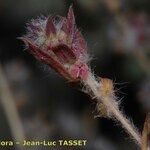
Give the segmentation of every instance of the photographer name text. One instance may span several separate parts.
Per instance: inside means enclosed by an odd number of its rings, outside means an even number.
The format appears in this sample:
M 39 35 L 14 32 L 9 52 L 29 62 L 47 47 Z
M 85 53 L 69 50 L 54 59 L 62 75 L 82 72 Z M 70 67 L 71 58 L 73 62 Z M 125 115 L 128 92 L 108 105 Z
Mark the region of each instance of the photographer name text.
M 9 147 L 17 145 L 24 146 L 22 147 L 38 146 L 52 147 L 59 146 L 64 146 L 71 147 L 69 146 L 75 147 L 79 146 L 78 147 L 86 146 L 87 144 L 87 140 L 79 139 L 81 140 L 52 140 L 54 141 L 50 140 L 25 140 L 21 142 L 17 141 L 18 142 L 10 141 L 0 141 L 0 147 Z

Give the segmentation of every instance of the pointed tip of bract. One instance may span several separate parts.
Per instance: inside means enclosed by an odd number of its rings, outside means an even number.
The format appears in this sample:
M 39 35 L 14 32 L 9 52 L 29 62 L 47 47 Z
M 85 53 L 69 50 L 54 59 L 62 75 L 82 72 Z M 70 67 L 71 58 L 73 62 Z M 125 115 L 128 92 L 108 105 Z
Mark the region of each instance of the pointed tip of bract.
M 17 37 L 18 40 L 20 40 L 25 43 L 26 47 L 28 45 L 28 41 L 27 38 L 23 37 Z
M 55 34 L 56 33 L 56 29 L 54 24 L 53 21 L 53 17 L 48 17 L 46 25 L 46 35 L 50 35 L 51 33 Z
M 29 38 L 23 37 L 19 37 L 16 39 L 18 39 L 24 42 L 26 46 L 30 46 L 28 45 L 32 43 L 33 42 L 28 39 Z
M 15 39 L 19 40 L 24 41 L 24 37 L 18 37 Z
M 70 10 L 73 11 L 73 5 L 72 3 L 69 7 L 69 12 Z
M 75 18 L 73 9 L 73 5 L 70 5 L 69 10 L 67 15 L 67 19 L 68 19 L 73 22 L 75 22 Z

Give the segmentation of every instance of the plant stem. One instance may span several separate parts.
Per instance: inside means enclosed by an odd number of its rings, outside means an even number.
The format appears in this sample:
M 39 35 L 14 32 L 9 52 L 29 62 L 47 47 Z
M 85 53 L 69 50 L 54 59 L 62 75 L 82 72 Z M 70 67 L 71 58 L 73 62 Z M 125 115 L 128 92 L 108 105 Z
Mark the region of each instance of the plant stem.
M 150 134 L 150 113 L 148 113 L 146 117 L 143 130 L 142 137 L 142 150 L 148 150 L 150 147 L 149 148 L 150 144 L 149 146 Z
M 120 108 L 116 106 L 113 101 L 106 97 L 106 98 L 101 96 L 101 94 L 99 90 L 98 91 L 100 84 L 98 81 L 96 81 L 95 77 L 91 74 L 90 74 L 87 79 L 87 80 L 84 81 L 84 85 L 89 87 L 88 88 L 90 89 L 97 100 L 97 102 L 99 102 L 103 103 L 103 104 L 113 116 L 114 118 L 114 120 L 118 121 L 121 125 L 126 131 L 138 144 L 139 145 L 141 145 L 141 136 L 139 132 L 138 134 L 138 132 L 132 123 L 127 118 L 119 109 Z

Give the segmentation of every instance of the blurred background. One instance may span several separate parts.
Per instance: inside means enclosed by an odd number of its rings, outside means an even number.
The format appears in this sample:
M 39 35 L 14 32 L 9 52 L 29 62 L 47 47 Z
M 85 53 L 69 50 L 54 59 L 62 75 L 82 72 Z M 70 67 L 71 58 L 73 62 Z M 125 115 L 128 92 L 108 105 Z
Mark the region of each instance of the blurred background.
M 68 0 L 0 0 L 0 141 L 5 140 L 14 140 L 26 138 L 31 140 L 42 139 L 40 140 L 74 139 L 88 139 L 86 147 L 66 148 L 70 150 L 126 150 L 127 148 L 131 150 L 139 149 L 123 130 L 111 120 L 100 118 L 94 119 L 94 115 L 95 105 L 89 97 L 76 88 L 71 86 L 62 78 L 52 70 L 46 66 L 38 62 L 26 51 L 24 51 L 24 44 L 16 38 L 25 34 L 25 26 L 26 22 L 41 15 L 57 14 L 65 16 L 67 12 L 69 5 L 73 3 L 77 24 L 85 38 L 87 42 L 90 53 L 92 57 L 91 65 L 93 69 L 98 76 L 110 78 L 116 83 L 116 94 L 122 101 L 121 107 L 127 116 L 129 116 L 138 129 L 142 131 L 145 115 L 150 109 L 150 18 L 150 1 L 146 0 Z M 28 150 L 42 150 L 49 148 L 37 147 L 32 147 Z M 0 149 L 21 149 L 21 147 L 0 147 Z M 64 150 L 65 148 L 50 148 L 53 150 Z

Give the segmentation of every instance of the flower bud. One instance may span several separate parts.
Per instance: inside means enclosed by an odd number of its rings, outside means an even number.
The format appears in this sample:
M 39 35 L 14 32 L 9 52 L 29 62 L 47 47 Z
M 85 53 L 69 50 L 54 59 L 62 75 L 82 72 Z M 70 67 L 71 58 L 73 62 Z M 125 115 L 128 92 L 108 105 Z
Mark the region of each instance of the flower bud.
M 33 20 L 27 24 L 27 34 L 19 39 L 24 41 L 26 45 L 27 45 L 30 52 L 32 54 L 39 60 L 43 62 L 48 65 L 64 77 L 70 81 L 72 81 L 85 80 L 87 77 L 89 72 L 89 68 L 87 64 L 88 61 L 87 48 L 86 42 L 79 31 L 76 26 L 75 19 L 72 7 L 70 7 L 69 10 L 67 17 L 57 16 L 47 17 L 43 17 L 43 16 L 37 19 Z

